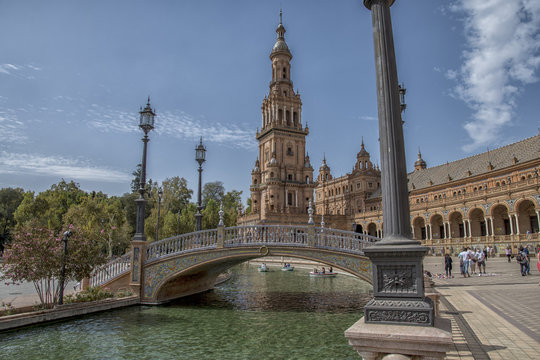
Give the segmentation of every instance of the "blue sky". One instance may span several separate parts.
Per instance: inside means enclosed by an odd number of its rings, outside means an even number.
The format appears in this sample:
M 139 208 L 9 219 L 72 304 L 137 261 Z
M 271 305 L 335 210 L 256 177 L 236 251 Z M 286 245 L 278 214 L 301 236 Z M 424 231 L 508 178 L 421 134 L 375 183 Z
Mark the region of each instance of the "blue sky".
M 156 1 L 0 1 L 0 187 L 20 186 L 27 190 L 43 191 L 61 179 L 74 180 L 85 190 L 100 190 L 114 196 L 130 190 L 131 173 L 142 158 L 142 132 L 138 127 L 138 112 L 149 94 L 157 113 L 155 130 L 150 133 L 147 176 L 158 181 L 177 175 L 186 178 L 191 189 L 197 188 L 194 149 L 201 135 L 208 151 L 202 182 L 222 180 L 227 190 L 242 190 L 247 198 L 251 171 L 257 155 L 256 129 L 261 126 L 261 103 L 267 92 L 271 75 L 270 56 L 281 6 L 287 41 L 293 55 L 291 77 L 303 100 L 302 120 L 311 128 L 306 147 L 317 173 L 324 153 L 334 176 L 344 175 L 352 169 L 362 138 L 375 163 L 379 158 L 377 114 L 371 15 L 360 0 L 230 1 L 208 0 Z M 533 0 L 397 0 L 391 9 L 400 82 L 407 88 L 407 109 L 404 115 L 407 168 L 412 169 L 419 145 L 428 167 L 455 160 L 536 135 L 540 126 L 538 115 L 540 51 L 540 2 Z

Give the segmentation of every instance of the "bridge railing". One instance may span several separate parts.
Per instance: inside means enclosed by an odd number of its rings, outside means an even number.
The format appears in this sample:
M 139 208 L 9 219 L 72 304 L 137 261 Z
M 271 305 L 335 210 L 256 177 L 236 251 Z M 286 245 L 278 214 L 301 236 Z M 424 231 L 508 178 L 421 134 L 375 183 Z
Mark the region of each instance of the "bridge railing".
M 89 285 L 93 287 L 101 285 L 109 281 L 130 271 L 131 267 L 131 253 L 128 253 L 116 259 L 110 261 L 104 265 L 95 269 L 92 273 L 89 280 Z
M 308 238 L 309 226 L 303 226 L 271 225 L 253 225 L 251 226 L 240 226 L 230 227 L 225 229 L 224 246 L 234 246 L 249 245 L 270 244 L 309 245 Z
M 217 229 L 206 230 L 184 234 L 160 240 L 149 244 L 146 248 L 146 262 L 162 258 L 168 255 L 177 254 L 185 251 L 196 250 L 211 248 L 215 248 L 217 245 Z
M 315 228 L 317 236 L 317 240 L 314 246 L 320 248 L 332 250 L 356 252 L 362 252 L 365 245 L 381 240 L 376 237 L 355 232 L 335 229 L 323 228 Z
M 247 245 L 262 245 L 266 244 L 281 245 L 302 246 L 320 248 L 331 250 L 355 252 L 362 252 L 364 245 L 380 240 L 379 238 L 354 232 L 348 231 L 306 226 L 266 225 L 252 225 L 250 226 L 238 226 L 225 229 L 224 246 L 229 247 Z

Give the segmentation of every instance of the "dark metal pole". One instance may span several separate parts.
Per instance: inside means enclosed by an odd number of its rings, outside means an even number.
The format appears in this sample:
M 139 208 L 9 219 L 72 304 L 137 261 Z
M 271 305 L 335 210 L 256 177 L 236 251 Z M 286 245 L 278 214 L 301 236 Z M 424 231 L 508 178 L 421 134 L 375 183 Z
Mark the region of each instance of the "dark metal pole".
M 390 12 L 390 7 L 396 0 L 364 0 L 364 4 L 372 13 L 372 24 L 375 58 L 381 163 L 383 222 L 383 239 L 371 246 L 364 248 L 364 253 L 372 262 L 374 298 L 367 303 L 364 309 L 365 323 L 411 324 L 427 326 L 434 326 L 434 309 L 430 298 L 425 298 L 422 261 L 428 249 L 412 239 L 403 131 L 402 126 L 400 98 Z
M 62 242 L 63 240 L 63 251 L 62 258 L 61 271 L 59 283 L 59 294 L 58 305 L 63 305 L 64 288 L 65 278 L 66 265 L 67 249 L 67 244 L 68 238 L 72 235 L 71 231 L 66 231 L 65 233 L 64 231 Z
M 147 133 L 146 132 L 142 139 L 143 143 L 143 149 L 142 162 L 139 185 L 139 198 L 135 200 L 137 207 L 136 228 L 136 232 L 133 239 L 136 241 L 146 241 L 146 237 L 144 233 L 144 228 L 145 206 L 146 201 L 144 197 L 145 192 L 146 178 L 146 166 L 147 148 L 147 144 L 149 140 Z
M 202 230 L 202 216 L 201 212 L 202 208 L 202 196 L 201 192 L 202 180 L 202 164 L 200 164 L 198 171 L 199 172 L 198 187 L 198 201 L 197 206 L 196 223 L 196 231 L 198 231 Z
M 410 222 L 410 215 L 404 142 L 401 113 L 401 109 L 398 80 L 391 21 L 390 8 L 395 0 L 364 0 L 365 7 L 371 9 L 377 81 L 377 92 L 379 127 L 380 150 L 381 156 L 381 171 L 383 175 L 381 179 L 383 215 L 383 242 L 389 242 L 408 243 L 412 236 Z

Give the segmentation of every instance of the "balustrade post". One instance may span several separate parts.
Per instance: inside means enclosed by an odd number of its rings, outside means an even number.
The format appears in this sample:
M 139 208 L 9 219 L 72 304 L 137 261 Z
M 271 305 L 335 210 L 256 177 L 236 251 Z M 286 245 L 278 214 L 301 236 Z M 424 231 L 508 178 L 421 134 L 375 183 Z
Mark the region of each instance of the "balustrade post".
M 224 247 L 224 243 L 225 229 L 224 225 L 218 225 L 217 230 L 217 248 L 222 248 Z
M 145 261 L 146 253 L 146 241 L 139 241 L 135 240 L 131 242 L 131 266 L 130 283 L 129 285 L 133 292 L 142 298 L 143 292 L 142 293 L 143 275 L 144 275 L 143 266 Z

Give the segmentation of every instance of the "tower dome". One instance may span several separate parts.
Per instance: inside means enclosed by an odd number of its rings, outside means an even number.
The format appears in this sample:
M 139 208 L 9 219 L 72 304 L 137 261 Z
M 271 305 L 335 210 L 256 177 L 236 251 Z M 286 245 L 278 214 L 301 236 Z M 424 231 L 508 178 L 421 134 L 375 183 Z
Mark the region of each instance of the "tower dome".
M 426 162 L 423 160 L 421 155 L 420 148 L 418 150 L 418 158 L 416 162 L 414 163 L 415 171 L 425 169 L 427 166 Z

